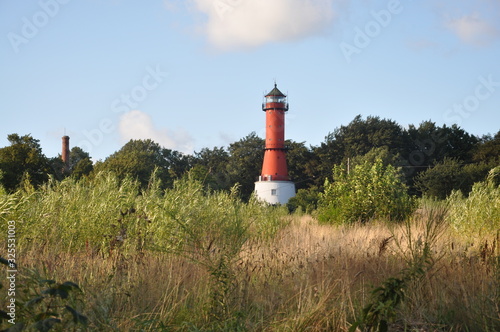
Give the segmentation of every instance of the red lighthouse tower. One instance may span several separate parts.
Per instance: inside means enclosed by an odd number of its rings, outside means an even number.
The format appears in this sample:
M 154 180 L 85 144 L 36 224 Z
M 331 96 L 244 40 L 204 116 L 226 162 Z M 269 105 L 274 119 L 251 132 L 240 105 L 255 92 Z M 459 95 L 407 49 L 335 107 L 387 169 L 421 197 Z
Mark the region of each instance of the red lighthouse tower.
M 295 195 L 295 184 L 289 180 L 286 159 L 286 148 L 284 138 L 285 114 L 288 110 L 287 97 L 279 90 L 275 84 L 274 88 L 266 95 L 262 108 L 266 113 L 266 134 L 264 155 L 264 159 L 261 174 L 258 181 L 255 184 L 255 190 L 258 197 L 263 200 L 271 204 L 285 204 L 289 199 Z

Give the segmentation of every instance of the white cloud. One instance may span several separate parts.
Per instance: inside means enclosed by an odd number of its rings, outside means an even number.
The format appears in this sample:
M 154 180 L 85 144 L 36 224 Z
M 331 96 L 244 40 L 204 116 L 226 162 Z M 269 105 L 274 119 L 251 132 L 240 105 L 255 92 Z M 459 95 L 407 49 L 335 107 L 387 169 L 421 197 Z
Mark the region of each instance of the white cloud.
M 488 21 L 481 18 L 479 14 L 475 13 L 469 15 L 465 15 L 459 18 L 453 19 L 448 19 L 445 23 L 446 28 L 448 29 L 458 36 L 463 42 L 474 45 L 479 46 L 487 45 L 488 44 L 500 36 L 500 30 Z
M 142 111 L 136 110 L 132 110 L 122 115 L 119 124 L 119 130 L 120 136 L 123 141 L 127 141 L 131 139 L 150 139 L 166 148 L 176 150 L 185 153 L 193 153 L 193 139 L 185 130 L 179 129 L 174 131 L 155 127 L 150 116 Z
M 323 33 L 332 21 L 334 16 L 332 6 L 334 0 L 193 0 L 196 9 L 207 16 L 207 20 L 202 29 L 211 44 L 218 49 L 227 50 L 256 47 L 267 43 L 300 39 L 309 36 Z

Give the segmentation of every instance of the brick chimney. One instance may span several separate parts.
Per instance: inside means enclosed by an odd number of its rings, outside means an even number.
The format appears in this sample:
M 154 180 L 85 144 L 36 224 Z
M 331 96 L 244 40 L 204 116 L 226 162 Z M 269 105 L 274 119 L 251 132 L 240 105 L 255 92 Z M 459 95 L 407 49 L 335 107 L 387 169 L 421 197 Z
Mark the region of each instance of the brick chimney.
M 70 153 L 69 142 L 70 137 L 68 136 L 63 136 L 62 139 L 62 152 L 63 170 L 63 174 L 68 174 L 69 172 L 69 157 Z

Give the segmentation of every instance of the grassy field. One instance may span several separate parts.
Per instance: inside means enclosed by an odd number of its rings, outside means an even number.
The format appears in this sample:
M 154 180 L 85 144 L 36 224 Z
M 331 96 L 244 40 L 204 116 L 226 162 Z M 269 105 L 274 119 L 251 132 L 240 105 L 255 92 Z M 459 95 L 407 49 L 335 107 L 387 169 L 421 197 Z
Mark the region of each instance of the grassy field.
M 52 318 L 62 319 L 52 326 L 56 331 L 346 331 L 357 322 L 360 330 L 369 330 L 372 322 L 387 321 L 389 331 L 500 331 L 500 236 L 498 232 L 466 233 L 457 231 L 447 220 L 448 209 L 437 204 L 423 205 L 407 222 L 392 224 L 381 222 L 336 226 L 320 224 L 310 215 L 288 215 L 284 209 L 264 207 L 255 202 L 242 203 L 230 193 L 205 193 L 200 184 L 190 181 L 180 182 L 171 190 L 161 194 L 153 185 L 142 193 L 133 182 L 118 183 L 112 178 L 105 177 L 91 186 L 68 181 L 15 195 L 3 195 L 0 204 L 3 220 L 17 220 L 17 318 L 31 324 Z M 57 286 L 66 281 L 77 283 L 82 291 L 73 290 L 65 297 L 46 289 L 68 289 Z M 86 320 L 65 309 L 66 304 L 85 316 Z M 2 292 L 2 309 L 7 305 L 7 287 Z M 11 326 L 4 320 L 2 328 Z

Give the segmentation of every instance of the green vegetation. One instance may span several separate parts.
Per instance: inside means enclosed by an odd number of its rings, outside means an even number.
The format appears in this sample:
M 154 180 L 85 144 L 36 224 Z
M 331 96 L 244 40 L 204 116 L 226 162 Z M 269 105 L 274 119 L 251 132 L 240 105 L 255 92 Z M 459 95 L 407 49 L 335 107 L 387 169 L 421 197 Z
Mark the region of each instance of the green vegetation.
M 467 234 L 475 234 L 479 235 L 500 233 L 500 166 L 490 171 L 488 177 L 485 181 L 473 184 L 472 190 L 466 198 L 460 191 L 455 191 L 448 197 L 447 202 L 450 206 L 449 221 L 457 231 Z
M 171 187 L 174 179 L 178 178 L 190 168 L 189 157 L 185 156 L 178 152 L 163 148 L 159 144 L 149 140 L 131 140 L 127 143 L 118 151 L 107 158 L 104 162 L 96 164 L 95 169 L 97 173 L 104 171 L 107 172 L 113 172 L 118 175 L 119 179 L 123 179 L 128 176 L 138 180 L 142 186 L 146 186 L 153 172 L 156 172 L 156 176 L 162 181 L 162 187 Z
M 22 136 L 15 134 L 9 134 L 8 139 L 11 145 L 0 149 L 0 182 L 5 189 L 9 191 L 15 190 L 18 185 L 26 178 L 35 185 L 41 184 L 47 180 L 50 173 L 49 160 L 42 153 L 39 141 L 28 135 Z
M 359 328 L 366 331 L 402 330 L 406 329 L 492 331 L 500 329 L 500 317 L 495 305 L 500 299 L 499 234 L 486 230 L 483 224 L 471 225 L 453 214 L 466 200 L 442 202 L 421 200 L 418 210 L 400 222 L 385 223 L 385 215 L 369 222 L 331 225 L 318 223 L 309 216 L 289 215 L 286 208 L 262 205 L 253 198 L 246 202 L 240 200 L 237 186 L 228 191 L 213 191 L 190 174 L 174 181 L 172 188 L 163 190 L 160 180 L 154 171 L 146 187 L 128 177 L 121 180 L 114 173 L 98 173 L 94 178 L 53 180 L 35 189 L 26 180 L 22 188 L 11 194 L 0 192 L 1 232 L 7 234 L 7 220 L 15 220 L 19 278 L 18 289 L 28 290 L 16 299 L 19 310 L 18 322 L 28 326 L 43 324 L 46 331 L 86 330 L 93 331 L 335 331 Z M 484 213 L 497 221 L 499 201 L 497 170 L 492 172 L 487 182 L 476 184 L 469 198 L 479 202 L 479 193 L 488 198 Z M 397 175 L 379 160 L 372 166 L 378 180 Z M 5 319 L 0 328 L 13 327 Z M 465 235 L 459 225 L 468 227 Z M 72 280 L 60 284 L 53 280 Z
M 444 199 L 450 195 L 454 190 L 458 190 L 464 193 L 469 193 L 474 183 L 483 180 L 490 169 L 497 165 L 494 163 L 463 164 L 459 159 L 446 158 L 426 171 L 419 174 L 416 178 L 416 187 L 427 196 L 440 199 Z
M 253 133 L 225 148 L 204 149 L 192 156 L 163 148 L 152 140 L 132 140 L 102 162 L 92 163 L 90 155 L 76 146 L 71 150 L 69 174 L 62 172 L 62 159 L 44 157 L 38 141 L 29 136 L 9 135 L 10 146 L 0 149 L 0 233 L 0 247 L 12 249 L 7 234 L 15 234 L 16 271 L 16 326 L 10 323 L 4 309 L 11 297 L 4 281 L 0 290 L 0 329 L 10 331 L 418 331 L 500 331 L 500 158 L 500 132 L 493 136 L 474 137 L 456 126 L 440 128 L 430 121 L 404 129 L 391 120 L 358 116 L 349 124 L 333 131 L 318 148 L 287 140 L 289 171 L 299 190 L 287 206 L 266 206 L 252 195 L 254 181 L 261 167 L 263 140 Z M 0 260 L 4 265 L 12 252 L 7 251 Z
M 442 236 L 446 226 L 445 216 L 447 211 L 439 207 L 432 207 L 426 211 L 427 215 L 421 226 L 421 232 L 418 241 L 413 241 L 413 224 L 419 221 L 413 220 L 407 220 L 404 224 L 401 232 L 404 236 L 405 244 L 398 240 L 398 234 L 394 231 L 392 236 L 386 239 L 381 244 L 381 249 L 386 246 L 389 240 L 394 239 L 399 250 L 407 266 L 401 270 L 398 277 L 390 277 L 383 281 L 382 285 L 372 290 L 371 295 L 371 299 L 363 309 L 358 321 L 351 326 L 349 331 L 355 331 L 359 327 L 363 327 L 364 330 L 374 330 L 383 332 L 388 331 L 390 323 L 394 322 L 398 314 L 398 308 L 405 300 L 411 283 L 419 285 L 425 284 L 423 278 L 431 271 L 437 261 L 433 251 L 438 247 L 438 240 Z
M 0 198 L 1 213 L 0 217 L 4 220 L 18 220 L 17 229 L 20 245 L 38 246 L 55 245 L 62 251 L 71 252 L 84 247 L 95 252 L 108 253 L 118 246 L 125 252 L 146 249 L 165 252 L 174 250 L 179 251 L 185 244 L 207 247 L 210 241 L 229 241 L 230 232 L 237 224 L 247 233 L 251 231 L 260 236 L 271 236 L 278 228 L 278 217 L 273 217 L 254 198 L 244 205 L 237 197 L 237 189 L 233 188 L 232 192 L 218 191 L 205 191 L 202 182 L 190 179 L 189 173 L 183 178 L 175 181 L 173 187 L 165 191 L 161 190 L 161 182 L 154 172 L 148 186 L 142 190 L 140 182 L 127 177 L 120 181 L 118 177 L 111 173 L 98 173 L 93 180 L 76 180 L 69 178 L 59 182 L 52 180 L 36 189 L 26 183 L 24 188 L 11 195 L 3 194 Z M 209 229 L 217 230 L 216 234 L 207 233 Z M 275 209 L 278 216 L 284 209 Z M 241 217 L 247 224 L 242 225 Z M 194 229 L 201 233 L 193 233 Z
M 304 212 L 317 203 L 313 199 L 322 191 L 326 179 L 331 177 L 333 167 L 350 162 L 353 168 L 360 157 L 370 155 L 382 158 L 384 165 L 389 164 L 402 171 L 403 180 L 412 196 L 431 196 L 443 199 L 454 190 L 460 190 L 466 195 L 471 189 L 473 183 L 485 180 L 488 171 L 500 164 L 500 133 L 479 137 L 471 135 L 456 125 L 441 127 L 430 121 L 404 128 L 392 120 L 369 116 L 365 119 L 358 115 L 349 124 L 335 129 L 317 146 L 308 146 L 303 142 L 286 141 L 289 176 L 296 184 L 296 188 L 309 198 L 290 209 L 301 207 Z M 239 195 L 246 201 L 251 197 L 256 179 L 262 166 L 264 141 L 253 132 L 243 138 L 224 147 L 205 148 L 191 156 L 165 148 L 150 140 L 132 140 L 104 160 L 93 163 L 89 154 L 78 147 L 73 147 L 70 152 L 69 172 L 62 174 L 63 165 L 60 156 L 48 159 L 42 152 L 38 141 L 29 135 L 21 136 L 15 133 L 8 136 L 10 146 L 0 148 L 0 184 L 9 192 L 14 192 L 26 179 L 36 187 L 46 182 L 51 175 L 59 181 L 69 175 L 77 179 L 94 176 L 101 171 L 116 173 L 120 179 L 130 176 L 146 186 L 152 173 L 156 170 L 156 176 L 161 179 L 162 189 L 171 188 L 174 182 L 191 170 L 192 176 L 204 182 L 205 186 L 215 190 L 230 190 L 235 184 L 239 184 Z M 368 158 L 370 163 L 376 158 Z
M 408 195 L 406 186 L 402 182 L 397 170 L 390 165 L 385 166 L 380 158 L 373 163 L 366 162 L 356 166 L 351 170 L 346 169 L 345 165 L 334 167 L 334 182 L 330 184 L 328 179 L 324 185 L 325 190 L 320 196 L 318 214 L 319 220 L 325 222 L 343 223 L 366 222 L 373 219 L 383 219 L 397 221 L 405 220 L 413 211 L 413 199 Z
M 89 319 L 74 307 L 81 306 L 81 289 L 77 284 L 68 281 L 63 283 L 58 283 L 54 280 L 43 279 L 35 270 L 21 269 L 21 273 L 16 273 L 16 291 L 19 295 L 15 298 L 15 302 L 9 302 L 6 311 L 0 309 L 0 322 L 10 327 L 4 331 L 12 332 L 28 330 L 29 331 L 48 331 L 54 329 L 67 331 L 70 330 L 77 330 L 79 326 L 86 327 Z M 1 263 L 9 267 L 9 271 L 13 270 L 13 264 L 9 264 L 7 260 L 1 258 Z M 11 280 L 8 279 L 9 283 L 5 287 L 11 289 Z M 7 275 L 12 275 L 10 271 Z

